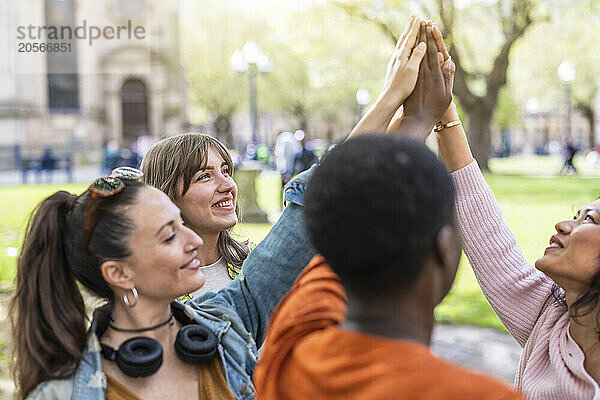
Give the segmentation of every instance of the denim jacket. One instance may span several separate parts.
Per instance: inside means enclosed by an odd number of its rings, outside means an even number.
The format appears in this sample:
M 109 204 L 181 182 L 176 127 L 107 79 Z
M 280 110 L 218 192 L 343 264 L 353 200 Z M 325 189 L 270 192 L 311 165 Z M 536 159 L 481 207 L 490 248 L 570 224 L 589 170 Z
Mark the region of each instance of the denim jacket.
M 315 254 L 304 229 L 302 218 L 303 193 L 308 179 L 312 174 L 314 167 L 292 179 L 286 187 L 284 198 L 287 203 L 285 210 L 266 238 L 254 249 L 244 262 L 241 274 L 229 285 L 216 293 L 209 292 L 182 305 L 174 305 L 183 308 L 187 314 L 210 328 L 218 338 L 218 348 L 224 374 L 230 389 L 237 399 L 256 399 L 251 379 L 258 357 L 258 348 L 263 341 L 270 315 L 281 299 L 288 291 L 301 271 Z M 52 399 L 99 400 L 105 398 L 106 378 L 103 372 L 99 341 L 95 333 L 97 321 L 93 319 L 88 334 L 88 341 L 83 353 L 83 359 L 72 378 L 42 382 L 28 395 L 29 399 Z

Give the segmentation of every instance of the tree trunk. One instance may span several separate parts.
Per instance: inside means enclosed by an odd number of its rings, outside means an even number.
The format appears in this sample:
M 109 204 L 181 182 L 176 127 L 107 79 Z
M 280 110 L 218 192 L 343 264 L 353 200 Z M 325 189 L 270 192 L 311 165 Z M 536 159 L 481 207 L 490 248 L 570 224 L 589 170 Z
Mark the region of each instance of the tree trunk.
M 593 113 L 592 116 L 591 120 L 589 120 L 590 128 L 590 150 L 593 150 L 596 145 L 596 131 L 595 118 Z
M 329 145 L 334 143 L 334 132 L 332 127 L 328 124 L 327 126 L 326 139 Z
M 589 137 L 589 142 L 590 150 L 594 150 L 593 149 L 596 143 L 595 134 L 595 113 L 593 107 L 591 106 L 592 102 L 590 99 L 589 105 L 580 103 L 576 105 L 577 109 L 581 112 L 587 121 L 590 128 Z
M 300 117 L 299 124 L 300 125 L 299 129 L 303 130 L 306 134 L 307 133 L 308 127 L 308 119 L 306 115 L 307 114 L 305 114 Z
M 223 143 L 226 147 L 231 148 L 233 147 L 233 139 L 231 123 L 229 115 L 218 115 L 215 120 L 214 125 L 215 130 L 217 139 Z
M 306 133 L 307 132 L 308 124 L 308 118 L 307 113 L 305 108 L 303 104 L 298 104 L 292 108 L 292 113 L 295 118 L 296 118 L 298 125 L 299 123 L 298 129 L 302 130 Z
M 488 171 L 489 169 L 488 163 L 490 152 L 491 134 L 490 123 L 489 123 L 492 117 L 492 112 L 484 107 L 474 107 L 467 110 L 469 121 L 467 133 L 472 152 L 482 171 Z
M 448 46 L 448 50 L 456 66 L 456 71 L 454 85 L 454 93 L 460 101 L 470 120 L 467 131 L 474 156 L 477 160 L 482 170 L 488 170 L 488 162 L 491 138 L 490 122 L 498 99 L 499 92 L 505 85 L 507 81 L 507 71 L 509 63 L 509 54 L 513 45 L 535 21 L 534 16 L 535 1 L 531 0 L 517 0 L 496 2 L 501 4 L 499 20 L 499 25 L 504 35 L 504 40 L 493 62 L 491 71 L 487 73 L 476 71 L 467 71 L 464 67 L 470 63 L 461 63 L 461 55 L 455 45 L 457 41 L 453 34 L 453 30 L 457 24 L 456 15 L 460 13 L 454 5 L 454 1 L 445 0 L 436 1 L 444 37 Z M 368 17 L 368 13 L 357 4 L 347 4 L 347 2 L 335 2 L 350 15 L 359 15 L 366 20 L 377 25 L 391 40 L 395 44 L 397 39 L 393 25 L 385 21 Z M 470 89 L 469 83 L 478 81 L 485 84 L 486 92 L 479 96 Z M 425 7 L 421 4 L 424 15 L 432 15 L 432 11 L 426 11 Z
M 584 113 L 584 115 L 589 125 L 590 130 L 589 133 L 589 144 L 590 150 L 593 150 L 596 144 L 595 141 L 596 141 L 595 136 L 595 118 L 594 111 L 591 107 L 589 113 Z

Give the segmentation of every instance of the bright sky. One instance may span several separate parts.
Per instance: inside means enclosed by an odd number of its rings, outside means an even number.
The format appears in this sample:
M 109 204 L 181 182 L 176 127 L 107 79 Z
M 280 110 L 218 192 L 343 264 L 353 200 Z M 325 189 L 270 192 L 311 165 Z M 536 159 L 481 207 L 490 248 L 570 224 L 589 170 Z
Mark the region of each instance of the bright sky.
M 248 13 L 259 12 L 269 8 L 276 7 L 280 9 L 287 8 L 290 10 L 309 7 L 314 2 L 319 2 L 319 0 L 238 0 L 222 0 L 238 5 L 241 10 Z M 200 0 L 180 0 L 180 7 L 182 15 L 192 15 L 194 11 L 200 10 L 204 7 L 206 7 L 208 2 Z

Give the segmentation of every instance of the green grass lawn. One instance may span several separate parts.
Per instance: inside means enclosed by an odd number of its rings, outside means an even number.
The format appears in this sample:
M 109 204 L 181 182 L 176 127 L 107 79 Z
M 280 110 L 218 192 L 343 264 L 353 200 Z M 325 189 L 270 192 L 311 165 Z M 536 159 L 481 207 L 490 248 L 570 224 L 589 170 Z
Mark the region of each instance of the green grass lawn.
M 486 177 L 494 190 L 506 220 L 517 237 L 527 259 L 532 263 L 541 256 L 554 229 L 554 224 L 558 221 L 571 218 L 578 208 L 600 196 L 600 179 L 585 179 L 580 177 L 534 178 L 515 175 L 515 173 L 524 173 L 528 175 L 536 161 L 526 163 L 519 169 L 514 159 L 494 160 L 491 164 L 493 168 L 513 175 L 490 175 Z M 0 281 L 9 281 L 14 278 L 16 259 L 7 254 L 7 247 L 19 248 L 28 214 L 43 197 L 61 188 L 79 193 L 85 189 L 85 185 L 65 185 L 61 187 L 50 185 L 32 185 L 0 188 L 0 210 L 3 217 L 0 221 Z M 437 319 L 442 322 L 451 323 L 462 323 L 494 327 L 502 327 L 482 295 L 476 280 L 467 260 L 463 257 L 455 285 L 449 295 L 436 311 Z M 279 207 L 279 177 L 272 174 L 263 174 L 257 183 L 258 202 L 265 211 L 271 212 Z M 249 239 L 257 243 L 264 238 L 270 229 L 269 224 L 241 224 L 235 228 L 234 234 L 241 239 Z M 536 165 L 547 166 L 548 160 L 538 160 Z
M 492 158 L 489 163 L 490 170 L 497 174 L 510 175 L 541 176 L 546 177 L 557 176 L 563 164 L 563 157 L 555 155 L 540 156 L 521 155 L 507 158 Z M 578 170 L 579 175 L 583 177 L 600 177 L 600 162 L 593 164 L 586 161 L 584 156 L 580 155 L 575 157 L 574 164 Z
M 22 240 L 30 212 L 43 198 L 60 189 L 66 190 L 78 193 L 85 189 L 85 185 L 73 185 L 67 184 L 62 186 L 50 185 L 39 185 L 4 187 L 0 187 L 0 214 L 2 217 L 0 220 L 0 281 L 12 280 L 14 276 L 16 264 L 16 258 L 8 254 L 11 248 L 19 248 Z
M 12 249 L 20 248 L 23 236 L 29 216 L 34 207 L 45 197 L 61 189 L 76 193 L 80 193 L 85 190 L 86 185 L 65 184 L 60 186 L 52 185 L 39 185 L 0 187 L 0 228 L 0 282 L 11 281 L 15 275 L 16 265 L 16 257 L 11 253 Z M 271 176 L 267 176 L 259 180 L 258 185 L 259 192 L 258 201 L 264 210 L 272 211 L 278 207 L 279 203 L 278 197 L 280 181 Z M 268 234 L 271 224 L 245 224 L 241 223 L 234 230 L 234 236 L 240 239 L 249 239 L 257 244 Z
M 532 178 L 510 175 L 486 175 L 487 180 L 492 188 L 501 207 L 505 220 L 517 238 L 526 258 L 530 263 L 534 263 L 537 258 L 541 257 L 551 235 L 555 233 L 554 226 L 556 222 L 573 218 L 574 213 L 582 206 L 600 197 L 600 179 L 587 179 L 570 177 L 550 178 Z M 455 285 L 448 296 L 435 312 L 439 322 L 461 323 L 502 328 L 500 323 L 483 297 L 475 277 L 467 259 L 463 256 Z

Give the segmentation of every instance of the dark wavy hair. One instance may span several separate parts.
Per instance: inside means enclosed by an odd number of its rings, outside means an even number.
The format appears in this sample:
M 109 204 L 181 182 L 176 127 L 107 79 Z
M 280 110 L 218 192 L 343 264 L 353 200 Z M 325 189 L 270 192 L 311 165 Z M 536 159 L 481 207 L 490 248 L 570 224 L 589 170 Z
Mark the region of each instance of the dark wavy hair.
M 567 305 L 566 299 L 564 291 L 558 284 L 554 283 L 552 287 L 552 296 L 554 297 L 556 306 L 565 308 L 568 312 L 569 316 L 577 323 L 578 318 L 588 315 L 595 309 L 600 301 L 600 270 L 594 276 L 588 290 L 577 298 L 575 302 L 569 308 Z M 600 310 L 596 314 L 596 327 L 595 331 L 600 340 Z
M 86 209 L 92 198 L 88 190 L 79 196 L 63 191 L 58 191 L 41 202 L 32 213 L 28 223 L 23 244 L 17 264 L 16 289 L 9 306 L 12 340 L 12 373 L 19 398 L 24 398 L 41 382 L 52 379 L 61 379 L 73 376 L 82 358 L 87 338 L 86 330 L 87 318 L 83 299 L 76 280 L 95 295 L 105 300 L 110 309 L 114 300 L 114 293 L 101 275 L 100 266 L 104 261 L 123 259 L 130 256 L 129 239 L 134 225 L 127 212 L 128 206 L 136 203 L 140 189 L 146 186 L 142 183 L 130 182 L 120 193 L 110 197 L 97 199 L 96 224 L 90 235 L 87 256 L 83 249 L 83 226 Z
M 216 150 L 233 173 L 233 164 L 230 154 L 224 145 L 215 138 L 208 135 L 197 133 L 186 133 L 165 138 L 151 147 L 142 160 L 141 169 L 144 174 L 144 182 L 157 188 L 167 194 L 172 201 L 176 201 L 187 193 L 192 182 L 193 174 L 206 167 L 208 160 L 208 154 L 211 149 Z M 237 242 L 231 235 L 231 228 L 220 232 L 218 240 L 218 250 L 220 254 L 227 262 L 239 268 L 249 253 L 248 242 Z M 183 187 L 179 194 L 179 183 L 181 179 Z M 236 213 L 240 217 L 239 209 L 236 204 Z

